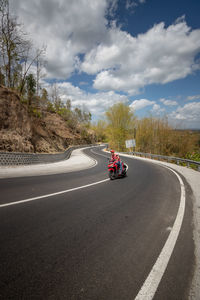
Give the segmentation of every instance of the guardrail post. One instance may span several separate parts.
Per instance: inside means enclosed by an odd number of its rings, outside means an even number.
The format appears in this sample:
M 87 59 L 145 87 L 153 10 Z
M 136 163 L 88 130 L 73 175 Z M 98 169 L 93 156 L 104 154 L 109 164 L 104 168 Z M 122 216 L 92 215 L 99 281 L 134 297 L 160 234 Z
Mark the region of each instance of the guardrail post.
M 189 169 L 190 167 L 190 165 L 195 165 L 195 169 L 200 172 L 200 162 L 198 161 L 194 161 L 186 159 L 169 156 L 155 155 L 151 153 L 133 152 L 133 155 L 141 157 L 150 158 L 152 159 L 156 159 L 160 161 L 165 160 L 171 163 L 174 163 L 178 165 L 183 165 L 188 167 Z

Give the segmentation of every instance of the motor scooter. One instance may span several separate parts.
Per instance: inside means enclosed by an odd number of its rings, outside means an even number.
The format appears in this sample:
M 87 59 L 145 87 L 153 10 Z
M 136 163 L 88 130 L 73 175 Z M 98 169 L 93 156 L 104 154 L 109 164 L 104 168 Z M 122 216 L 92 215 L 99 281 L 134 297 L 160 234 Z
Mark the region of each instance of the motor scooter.
M 120 171 L 118 163 L 116 160 L 112 161 L 108 159 L 109 160 L 108 165 L 108 175 L 111 180 L 112 180 L 122 177 L 126 177 L 127 175 L 127 165 L 125 163 L 121 162 L 122 166 L 122 170 L 121 174 Z

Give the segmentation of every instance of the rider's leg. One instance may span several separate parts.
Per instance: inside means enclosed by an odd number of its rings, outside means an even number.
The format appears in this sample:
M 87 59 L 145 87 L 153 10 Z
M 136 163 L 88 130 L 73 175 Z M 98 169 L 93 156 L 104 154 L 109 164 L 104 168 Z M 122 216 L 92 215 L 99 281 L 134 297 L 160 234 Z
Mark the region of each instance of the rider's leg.
M 119 174 L 122 174 L 122 162 L 119 162 Z
M 120 162 L 118 160 L 117 164 L 118 170 L 119 175 L 120 173 Z

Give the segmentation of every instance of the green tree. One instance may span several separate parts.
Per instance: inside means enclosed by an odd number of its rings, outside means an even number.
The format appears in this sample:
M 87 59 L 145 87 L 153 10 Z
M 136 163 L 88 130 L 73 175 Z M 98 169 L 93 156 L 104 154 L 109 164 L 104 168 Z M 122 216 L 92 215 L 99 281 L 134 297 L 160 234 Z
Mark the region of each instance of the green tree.
M 1 67 L 0 70 L 0 83 L 1 85 L 5 85 L 5 77 L 1 70 Z
M 130 138 L 133 138 L 134 134 L 134 131 L 136 123 L 136 119 L 133 112 L 132 113 L 131 108 L 123 103 L 118 103 L 107 109 L 109 110 L 105 113 L 108 125 L 107 129 L 107 133 L 110 147 L 111 147 L 120 151 L 122 151 L 126 150 L 125 145 L 125 141 Z
M 36 90 L 36 81 L 33 74 L 28 74 L 30 75 L 26 76 L 26 86 L 29 104 L 29 106 L 31 106 L 33 98 L 34 94 L 35 96 Z
M 68 99 L 67 98 L 66 105 L 67 110 L 71 111 L 71 101 L 72 100 Z
M 168 125 L 168 120 L 164 118 L 162 119 L 150 117 L 148 118 L 144 118 L 138 121 L 137 127 L 136 140 L 137 151 L 150 153 L 168 155 L 170 151 L 170 139 L 172 128 Z
M 107 137 L 106 133 L 107 129 L 107 125 L 106 121 L 102 120 L 98 120 L 97 124 L 94 124 L 92 128 L 95 131 L 96 139 L 97 142 L 105 142 L 107 141 Z
M 82 123 L 85 127 L 89 129 L 90 128 L 91 118 L 92 120 L 92 115 L 91 113 L 84 110 L 82 112 Z
M 40 104 L 41 108 L 47 108 L 49 100 L 48 97 L 48 93 L 46 89 L 44 88 L 43 87 L 41 94 L 40 100 Z

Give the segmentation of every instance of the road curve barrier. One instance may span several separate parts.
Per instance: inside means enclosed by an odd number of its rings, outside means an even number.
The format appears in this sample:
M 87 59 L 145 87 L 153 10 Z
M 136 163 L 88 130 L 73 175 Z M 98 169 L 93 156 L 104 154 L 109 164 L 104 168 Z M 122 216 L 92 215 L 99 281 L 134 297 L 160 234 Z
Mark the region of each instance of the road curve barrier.
M 149 153 L 135 152 L 122 152 L 122 153 L 131 155 L 136 156 L 152 159 L 154 159 L 162 161 L 166 161 L 170 163 L 174 163 L 181 166 L 185 166 L 190 167 L 200 172 L 200 161 L 194 161 L 192 160 L 175 157 L 169 156 L 158 155 Z
M 65 160 L 69 158 L 73 150 L 85 147 L 89 147 L 97 145 L 95 144 L 89 144 L 85 145 L 81 145 L 73 146 L 70 147 L 65 151 L 61 153 L 51 154 L 28 153 L 10 152 L 0 152 L 0 166 L 7 166 L 26 165 L 40 164 L 47 163 L 51 163 L 60 161 Z

